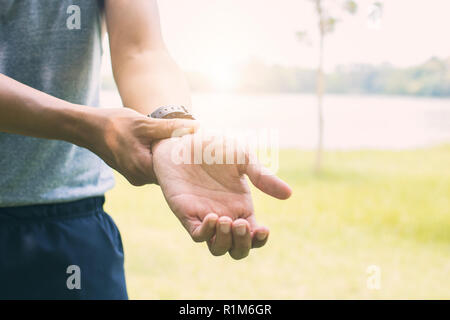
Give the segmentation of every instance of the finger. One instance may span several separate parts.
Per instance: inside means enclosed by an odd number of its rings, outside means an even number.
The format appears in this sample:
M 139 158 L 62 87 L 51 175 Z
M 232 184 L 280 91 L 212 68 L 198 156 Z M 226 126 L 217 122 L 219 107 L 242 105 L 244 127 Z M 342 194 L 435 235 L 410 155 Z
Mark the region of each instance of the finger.
M 147 123 L 151 126 L 149 132 L 150 132 L 152 139 L 163 139 L 172 137 L 177 136 L 177 137 L 193 133 L 197 131 L 199 127 L 199 122 L 195 120 L 179 119 L 157 119 L 149 118 Z
M 263 246 L 267 243 L 270 230 L 266 227 L 262 226 L 260 227 L 259 227 L 252 232 L 252 248 L 259 248 Z
M 250 227 L 252 242 L 252 248 L 259 248 L 265 245 L 268 240 L 269 233 L 269 229 L 267 227 L 263 226 L 259 226 L 256 221 L 254 215 L 252 215 L 247 218 L 247 220 L 249 223 Z
M 238 260 L 244 258 L 248 255 L 251 248 L 251 237 L 249 224 L 246 220 L 242 219 L 238 219 L 233 222 L 232 229 L 233 239 L 233 243 L 232 247 L 230 251 L 230 256 L 234 259 Z
M 220 256 L 225 254 L 231 249 L 232 243 L 232 237 L 231 228 L 233 222 L 231 218 L 226 216 L 223 216 L 218 219 L 216 226 L 216 236 L 212 241 L 208 242 L 208 246 L 211 253 L 215 256 Z
M 218 219 L 218 215 L 214 213 L 209 213 L 203 220 L 201 224 L 196 227 L 193 231 L 191 235 L 193 240 L 196 242 L 201 242 L 209 240 L 214 235 L 215 231 L 216 223 Z
M 252 183 L 259 189 L 265 193 L 279 199 L 284 200 L 289 198 L 292 194 L 292 190 L 289 185 L 279 178 L 269 170 L 260 164 L 256 163 L 257 164 L 248 164 L 245 168 L 245 172 L 249 178 Z

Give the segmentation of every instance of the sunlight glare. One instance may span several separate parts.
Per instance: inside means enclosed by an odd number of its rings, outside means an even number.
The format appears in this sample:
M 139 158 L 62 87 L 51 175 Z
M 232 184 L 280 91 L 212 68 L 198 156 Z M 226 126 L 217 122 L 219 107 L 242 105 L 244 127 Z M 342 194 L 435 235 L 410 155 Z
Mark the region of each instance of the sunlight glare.
M 237 87 L 237 79 L 235 69 L 230 65 L 225 64 L 216 64 L 208 70 L 208 76 L 214 88 L 215 89 L 221 91 L 230 91 Z

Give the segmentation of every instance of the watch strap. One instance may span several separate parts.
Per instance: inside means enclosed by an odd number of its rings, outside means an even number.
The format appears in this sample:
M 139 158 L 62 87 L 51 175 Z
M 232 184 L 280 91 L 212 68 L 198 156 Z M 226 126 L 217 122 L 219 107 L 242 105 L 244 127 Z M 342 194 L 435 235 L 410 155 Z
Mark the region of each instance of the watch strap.
M 149 117 L 163 119 L 171 119 L 175 118 L 188 119 L 195 120 L 195 119 L 189 111 L 184 106 L 180 105 L 179 106 L 175 105 L 173 105 L 168 106 L 164 106 L 160 107 L 150 114 Z

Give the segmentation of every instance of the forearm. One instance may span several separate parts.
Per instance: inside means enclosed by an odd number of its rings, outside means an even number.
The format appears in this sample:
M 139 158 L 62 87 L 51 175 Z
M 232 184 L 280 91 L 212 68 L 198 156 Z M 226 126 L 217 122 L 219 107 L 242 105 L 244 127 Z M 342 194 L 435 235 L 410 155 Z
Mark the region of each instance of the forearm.
M 135 50 L 129 49 L 122 53 L 112 54 L 112 60 L 115 79 L 124 105 L 146 115 L 163 105 L 183 105 L 187 107 L 191 106 L 190 94 L 188 85 L 183 73 L 173 60 L 165 50 Z
M 158 8 L 156 0 L 105 0 L 106 23 L 109 37 L 112 65 L 115 79 L 124 105 L 146 115 L 163 105 L 172 104 L 190 106 L 190 96 L 188 86 L 183 74 L 168 53 L 162 37 Z
M 0 74 L 0 131 L 14 134 L 18 134 L 41 138 L 62 140 L 80 145 L 85 147 L 90 136 L 93 134 L 92 130 L 95 126 L 94 122 L 100 121 L 95 112 L 95 108 L 73 104 L 27 86 L 4 75 Z

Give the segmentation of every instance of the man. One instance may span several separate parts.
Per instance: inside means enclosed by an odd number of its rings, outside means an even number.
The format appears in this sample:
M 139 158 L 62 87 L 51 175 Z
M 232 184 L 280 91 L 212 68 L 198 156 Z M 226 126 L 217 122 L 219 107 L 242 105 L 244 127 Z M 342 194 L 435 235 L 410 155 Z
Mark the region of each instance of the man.
M 190 106 L 190 96 L 184 77 L 167 52 L 161 34 L 156 0 L 108 0 L 104 1 L 82 0 L 0 0 L 0 237 L 0 298 L 101 299 L 127 299 L 123 267 L 123 251 L 119 232 L 110 217 L 103 211 L 104 193 L 113 186 L 112 167 L 127 178 L 134 186 L 158 182 L 170 207 L 195 241 L 206 241 L 213 256 L 228 253 L 237 260 L 247 256 L 251 247 L 260 247 L 267 241 L 269 230 L 256 224 L 249 191 L 244 174 L 261 190 L 280 199 L 288 198 L 291 191 L 286 184 L 274 176 L 262 174 L 262 167 L 256 164 L 233 165 L 175 164 L 171 160 L 171 151 L 175 144 L 191 143 L 185 138 L 170 138 L 175 130 L 193 133 L 199 125 L 196 121 L 184 119 L 154 119 L 146 116 L 163 106 Z M 114 75 L 125 109 L 98 109 L 102 32 L 104 19 L 108 30 Z

